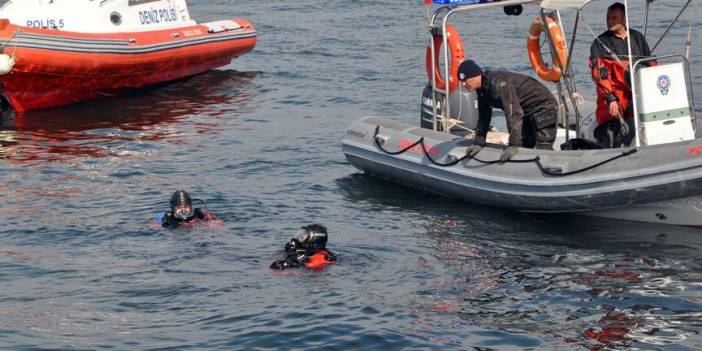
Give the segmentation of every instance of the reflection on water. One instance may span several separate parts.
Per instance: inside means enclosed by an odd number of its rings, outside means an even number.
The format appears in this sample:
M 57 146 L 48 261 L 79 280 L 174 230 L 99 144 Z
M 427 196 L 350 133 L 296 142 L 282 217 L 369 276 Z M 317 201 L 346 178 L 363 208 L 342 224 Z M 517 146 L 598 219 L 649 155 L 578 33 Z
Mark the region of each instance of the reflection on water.
M 0 335 L 0 349 L 131 350 L 199 349 L 466 350 L 701 349 L 700 239 L 684 228 L 608 224 L 600 219 L 570 217 L 538 218 L 435 196 L 362 175 L 344 160 L 339 143 L 347 124 L 361 115 L 373 114 L 416 123 L 421 90 L 427 80 L 423 65 L 427 39 L 423 7 L 414 2 L 320 1 L 304 0 L 285 5 L 275 1 L 205 1 L 189 1 L 194 19 L 217 20 L 227 13 L 253 19 L 263 44 L 228 67 L 251 72 L 217 71 L 129 95 L 52 111 L 36 112 L 0 126 L 6 159 L 0 159 Z M 531 73 L 523 40 L 533 16 L 505 17 L 501 9 L 477 22 L 477 32 L 460 26 L 468 53 L 489 66 Z M 299 226 L 320 221 L 330 229 L 330 245 L 341 259 L 328 271 L 276 275 L 267 268 Z M 225 223 L 220 227 L 173 232 L 147 226 L 155 212 L 166 209 L 169 196 L 180 186 L 205 199 Z M 577 71 L 589 85 L 586 45 L 576 46 Z M 605 18 L 587 13 L 598 31 Z
M 432 300 L 428 310 L 443 316 L 455 316 L 452 322 L 500 330 L 507 334 L 527 334 L 552 335 L 555 347 L 558 343 L 575 344 L 594 350 L 628 348 L 632 347 L 648 349 L 682 341 L 695 332 L 694 327 L 702 322 L 699 311 L 702 306 L 694 300 L 696 285 L 686 282 L 687 278 L 696 278 L 699 267 L 696 257 L 702 244 L 698 238 L 669 242 L 659 233 L 662 226 L 651 231 L 648 225 L 621 223 L 609 223 L 607 235 L 598 239 L 597 235 L 586 238 L 566 235 L 558 245 L 541 245 L 539 239 L 517 245 L 508 242 L 500 243 L 500 239 L 471 244 L 470 250 L 466 250 L 465 238 L 443 239 L 441 251 L 458 252 L 458 257 L 449 254 L 445 258 L 455 278 L 452 283 L 434 292 L 442 296 L 441 308 L 437 310 L 437 302 Z M 624 229 L 645 235 L 616 237 L 612 234 Z M 438 233 L 446 235 L 447 226 Z M 581 231 L 571 231 L 570 235 L 578 235 Z M 654 234 L 648 242 L 646 233 Z M 524 340 L 524 347 L 528 346 L 528 340 Z M 688 290 L 690 295 L 679 293 Z M 574 229 L 565 225 L 562 229 Z M 536 225 L 543 228 L 551 225 Z
M 178 143 L 180 134 L 177 129 L 169 128 L 172 124 L 184 121 L 194 116 L 217 116 L 224 115 L 235 116 L 252 112 L 247 103 L 252 99 L 252 89 L 243 89 L 256 77 L 256 72 L 240 72 L 232 70 L 214 70 L 197 76 L 144 89 L 133 91 L 126 95 L 78 104 L 62 108 L 34 111 L 23 114 L 9 114 L 0 120 L 0 157 L 20 163 L 27 162 L 61 161 L 71 157 L 98 157 L 148 154 L 148 150 L 129 150 L 130 144 L 163 141 Z M 198 133 L 210 133 L 217 127 L 216 123 L 201 122 L 194 118 L 189 121 Z
M 527 217 L 515 212 L 479 207 L 430 195 L 411 198 L 408 193 L 415 192 L 359 173 L 336 180 L 346 198 L 370 209 L 396 208 L 407 216 L 425 218 L 426 236 L 416 243 L 420 260 L 413 277 L 428 283 L 419 285 L 406 305 L 417 318 L 410 323 L 409 330 L 433 343 L 458 346 L 479 346 L 499 349 L 503 346 L 525 348 L 558 349 L 570 347 L 595 350 L 612 349 L 652 349 L 683 342 L 696 332 L 696 325 L 702 324 L 702 304 L 697 300 L 700 263 L 698 258 L 702 245 L 700 230 L 567 215 Z M 518 232 L 512 224 L 522 222 Z

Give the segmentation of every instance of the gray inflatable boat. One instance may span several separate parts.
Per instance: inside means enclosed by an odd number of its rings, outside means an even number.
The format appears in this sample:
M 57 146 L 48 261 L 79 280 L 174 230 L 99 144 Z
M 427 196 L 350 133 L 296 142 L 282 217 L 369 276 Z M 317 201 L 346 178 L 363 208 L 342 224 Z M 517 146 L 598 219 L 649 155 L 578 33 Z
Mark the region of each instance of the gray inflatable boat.
M 473 159 L 465 158 L 465 148 L 473 143 L 470 139 L 375 117 L 366 117 L 353 122 L 346 132 L 342 148 L 349 162 L 363 171 L 407 185 L 482 204 L 532 212 L 567 212 L 622 207 L 702 195 L 702 158 L 698 153 L 702 152 L 702 140 L 698 139 L 672 144 L 636 148 L 616 149 L 549 151 L 522 148 L 512 160 L 505 163 L 497 162 L 505 146 L 489 144 Z
M 559 150 L 560 143 L 575 136 L 591 140 L 594 126 L 594 105 L 575 100 L 561 88 L 565 86 L 570 94 L 574 88 L 573 81 L 563 77 L 557 96 L 561 104 L 560 134 L 553 151 L 520 148 L 516 156 L 502 164 L 498 160 L 506 145 L 495 138 L 474 158 L 467 158 L 465 151 L 472 143 L 471 129 L 478 123 L 475 96 L 457 91 L 447 94 L 450 85 L 436 87 L 436 78 L 431 80 L 423 94 L 420 126 L 372 116 L 360 118 L 348 126 L 341 147 L 349 162 L 366 173 L 416 188 L 476 203 L 527 212 L 546 213 L 575 213 L 632 220 L 695 226 L 702 226 L 702 138 L 695 138 L 695 116 L 687 58 L 672 55 L 659 57 L 658 67 L 639 66 L 645 59 L 632 63 L 635 74 L 633 89 L 637 132 L 634 147 L 613 149 Z M 458 6 L 436 11 L 431 23 L 442 23 L 437 17 L 444 16 L 443 25 L 437 24 L 435 32 L 446 28 L 446 20 L 452 13 L 472 7 L 485 8 L 506 4 L 515 5 L 541 2 L 513 0 L 508 2 Z M 668 79 L 669 90 L 664 92 L 660 87 L 663 75 Z M 547 12 L 541 7 L 542 16 Z

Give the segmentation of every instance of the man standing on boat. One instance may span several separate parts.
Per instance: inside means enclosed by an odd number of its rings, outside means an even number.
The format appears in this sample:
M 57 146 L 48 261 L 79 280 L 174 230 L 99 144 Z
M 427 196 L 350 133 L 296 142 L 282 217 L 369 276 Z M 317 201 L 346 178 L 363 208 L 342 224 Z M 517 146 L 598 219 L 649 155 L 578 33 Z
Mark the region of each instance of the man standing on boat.
M 608 8 L 606 21 L 608 30 L 603 33 L 595 40 L 591 46 L 590 66 L 593 80 L 596 86 L 597 96 L 597 107 L 596 114 L 598 126 L 595 130 L 595 137 L 603 147 L 619 147 L 623 145 L 627 146 L 634 140 L 635 132 L 631 102 L 630 76 L 628 71 L 630 58 L 627 41 L 631 41 L 632 59 L 650 56 L 651 54 L 648 44 L 643 34 L 632 29 L 627 30 L 625 5 L 618 2 L 613 4 Z
M 469 157 L 475 156 L 486 143 L 486 138 L 490 125 L 493 107 L 502 109 L 505 115 L 509 134 L 509 146 L 499 159 L 504 162 L 512 158 L 517 152 L 519 147 L 552 150 L 556 134 L 556 127 L 558 108 L 557 101 L 548 89 L 532 77 L 508 71 L 483 71 L 473 60 L 464 60 L 458 68 L 458 78 L 462 85 L 470 91 L 476 91 L 478 96 L 479 119 L 473 144 L 465 151 Z

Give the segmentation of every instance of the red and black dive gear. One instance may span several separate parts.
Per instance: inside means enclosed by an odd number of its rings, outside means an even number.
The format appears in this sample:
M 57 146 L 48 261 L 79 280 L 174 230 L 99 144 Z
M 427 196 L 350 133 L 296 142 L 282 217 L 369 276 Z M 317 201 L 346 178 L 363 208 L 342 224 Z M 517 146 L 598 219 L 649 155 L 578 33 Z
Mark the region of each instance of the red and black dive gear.
M 300 232 L 285 245 L 286 259 L 278 260 L 269 265 L 271 269 L 282 269 L 303 267 L 314 270 L 321 270 L 326 266 L 335 263 L 337 259 L 336 255 L 325 248 L 328 238 L 327 230 L 324 226 L 317 224 L 311 224 L 302 227 Z
M 198 220 L 203 221 L 211 221 L 216 219 L 215 216 L 208 212 L 206 208 L 205 212 L 199 208 L 193 208 L 192 204 L 193 200 L 187 192 L 183 190 L 177 190 L 171 197 L 170 202 L 171 211 L 165 213 L 162 219 L 161 225 L 165 228 L 175 228 L 182 224 L 189 224 Z M 207 208 L 207 204 L 203 201 L 197 199 L 195 200 L 203 202 Z
M 614 101 L 619 102 L 625 118 L 633 117 L 633 109 L 631 105 L 631 95 L 629 67 L 630 57 L 626 38 L 620 38 L 613 32 L 608 30 L 600 35 L 591 45 L 590 66 L 593 81 L 596 85 L 597 97 L 597 105 L 596 116 L 599 125 L 613 118 L 609 112 L 609 104 Z M 644 35 L 634 29 L 629 29 L 629 38 L 632 50 L 631 58 L 635 60 L 650 56 L 651 52 Z M 656 64 L 652 61 L 651 66 Z

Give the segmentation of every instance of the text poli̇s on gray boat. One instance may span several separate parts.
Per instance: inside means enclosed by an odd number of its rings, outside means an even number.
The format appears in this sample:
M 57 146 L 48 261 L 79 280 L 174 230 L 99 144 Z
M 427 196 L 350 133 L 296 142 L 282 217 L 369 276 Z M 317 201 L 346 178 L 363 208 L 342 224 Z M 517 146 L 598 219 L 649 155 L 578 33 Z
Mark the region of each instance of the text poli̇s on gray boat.
M 537 213 L 575 213 L 632 220 L 695 226 L 702 226 L 702 139 L 695 135 L 695 112 L 690 67 L 690 38 L 698 35 L 690 23 L 687 44 L 675 52 L 664 53 L 657 44 L 652 44 L 654 57 L 629 60 L 629 72 L 634 72 L 632 85 L 636 135 L 634 146 L 628 148 L 575 150 L 560 150 L 560 144 L 574 137 L 593 140 L 595 105 L 579 95 L 573 73 L 574 63 L 570 61 L 575 35 L 566 38 L 560 12 L 575 12 L 573 34 L 584 23 L 579 12 L 590 0 L 508 0 L 439 7 L 430 19 L 431 40 L 427 49 L 427 62 L 430 81 L 422 97 L 420 126 L 372 116 L 360 118 L 347 128 L 341 148 L 349 162 L 364 172 L 403 184 L 480 204 Z M 454 28 L 447 22 L 453 15 L 478 12 L 496 8 L 510 16 L 533 11 L 536 23 L 556 23 L 558 32 L 542 27 L 544 49 L 549 49 L 554 62 L 552 66 L 532 62 L 540 76 L 561 73 L 555 82 L 555 94 L 560 104 L 558 138 L 552 151 L 521 148 L 511 161 L 502 164 L 497 161 L 506 146 L 505 133 L 489 133 L 487 146 L 472 160 L 465 156 L 465 149 L 472 144 L 472 130 L 477 124 L 477 101 L 474 93 L 461 92 L 455 77 L 456 68 L 463 58 L 463 48 Z M 692 5 L 692 0 L 680 0 L 676 16 L 666 23 L 669 30 Z M 630 4 L 645 5 L 642 33 L 646 31 L 651 0 L 623 1 L 628 9 Z M 649 43 L 659 43 L 669 34 L 667 28 L 659 38 L 648 38 Z M 565 50 L 554 45 L 571 44 Z M 655 58 L 657 65 L 646 65 Z M 671 1 L 659 1 L 671 7 Z

